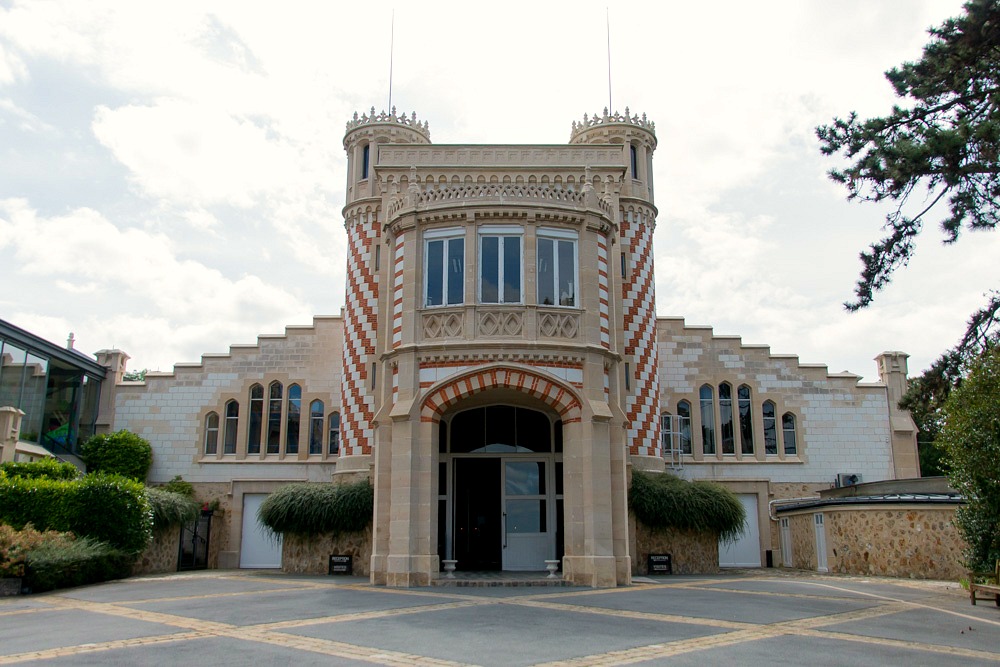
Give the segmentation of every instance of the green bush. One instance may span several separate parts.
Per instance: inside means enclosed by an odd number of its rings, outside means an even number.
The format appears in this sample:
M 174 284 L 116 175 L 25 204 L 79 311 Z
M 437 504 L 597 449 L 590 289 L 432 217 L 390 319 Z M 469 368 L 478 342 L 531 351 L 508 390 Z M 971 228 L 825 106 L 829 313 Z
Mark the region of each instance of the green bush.
M 0 464 L 0 471 L 5 472 L 7 477 L 36 478 L 42 478 L 58 480 L 71 480 L 80 476 L 80 471 L 70 463 L 57 461 L 53 458 L 47 458 L 32 462 L 9 462 Z
M 293 484 L 282 487 L 268 497 L 259 508 L 258 515 L 262 523 L 276 533 L 286 533 L 304 535 L 327 533 L 357 532 L 362 530 L 372 522 L 374 509 L 374 490 L 367 480 L 351 484 Z
M 690 482 L 669 474 L 652 474 L 634 470 L 629 495 L 629 504 L 637 519 L 650 528 L 656 529 L 669 528 L 716 533 L 722 540 L 733 540 L 742 533 L 746 519 L 745 511 L 739 499 L 729 490 L 717 484 L 703 481 Z
M 0 480 L 0 521 L 20 529 L 29 523 L 42 530 L 69 531 L 81 536 L 91 537 L 127 552 L 138 552 L 145 548 L 152 536 L 152 511 L 143 486 L 137 482 L 118 475 L 91 474 L 76 480 L 64 480 L 12 478 Z
M 145 480 L 152 462 L 152 449 L 148 441 L 137 435 L 126 430 L 121 430 L 111 434 L 99 434 L 93 436 L 83 443 L 80 449 L 81 457 L 87 465 L 88 472 L 101 472 L 119 475 L 141 481 Z
M 193 498 L 195 493 L 193 485 L 189 482 L 185 481 L 180 475 L 177 475 L 161 487 L 167 491 Z
M 179 493 L 170 491 L 165 487 L 160 488 L 150 487 L 145 491 L 152 510 L 154 530 L 187 523 L 196 519 L 199 514 L 200 506 L 192 497 Z
M 128 577 L 131 573 L 134 556 L 91 538 L 75 538 L 71 535 L 62 534 L 60 539 L 47 540 L 30 550 L 27 555 L 26 568 L 21 585 L 34 593 Z

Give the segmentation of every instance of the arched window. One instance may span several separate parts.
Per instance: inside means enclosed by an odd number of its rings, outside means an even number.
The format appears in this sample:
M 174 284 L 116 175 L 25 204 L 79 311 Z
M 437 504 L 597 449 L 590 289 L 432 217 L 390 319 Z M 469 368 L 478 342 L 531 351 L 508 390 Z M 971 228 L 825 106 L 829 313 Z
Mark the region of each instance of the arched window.
M 285 450 L 286 454 L 297 454 L 301 416 L 301 400 L 302 392 L 301 387 L 297 384 L 293 384 L 289 386 L 287 401 L 286 426 L 286 439 Z
M 218 448 L 219 424 L 219 415 L 215 412 L 211 412 L 206 416 L 205 427 L 205 444 L 204 453 L 207 455 L 213 455 L 217 454 Z
M 369 177 L 370 163 L 370 144 L 366 144 L 363 148 L 361 171 L 361 179 L 364 180 Z
M 280 382 L 275 381 L 270 384 L 269 389 L 268 414 L 267 425 L 266 450 L 266 454 L 275 454 L 279 453 L 280 445 L 280 437 L 283 387 Z
M 778 451 L 776 421 L 776 410 L 774 402 L 769 400 L 764 402 L 762 406 L 763 422 L 763 431 L 765 442 L 765 455 L 777 455 Z
M 235 400 L 231 400 L 226 403 L 226 415 L 223 452 L 225 454 L 236 454 L 236 444 L 239 414 L 239 403 Z
M 330 455 L 335 455 L 339 454 L 340 417 L 339 412 L 332 412 L 329 417 L 329 447 L 328 451 Z
M 309 451 L 309 455 L 318 454 L 322 454 L 324 405 L 322 401 L 318 400 L 313 400 L 310 405 Z
M 739 424 L 741 444 L 741 453 L 744 455 L 754 455 L 753 427 L 751 395 L 750 387 L 744 384 L 739 386 L 737 391 L 738 403 Z
M 706 384 L 701 387 L 699 392 L 700 404 L 703 453 L 707 455 L 712 455 L 716 454 L 715 437 L 714 398 L 714 391 L 712 387 Z
M 782 431 L 784 447 L 784 451 L 786 455 L 796 455 L 797 451 L 795 415 L 793 413 L 787 412 L 782 415 Z
M 680 447 L 683 454 L 692 454 L 691 413 L 691 405 L 687 400 L 678 401 L 677 412 L 677 428 L 679 436 Z
M 259 384 L 254 384 L 250 389 L 250 403 L 249 418 L 247 440 L 247 454 L 259 454 L 261 450 L 263 417 L 264 392 L 263 387 Z
M 719 385 L 720 432 L 722 451 L 723 455 L 730 455 L 735 453 L 735 437 L 733 419 L 732 388 L 730 384 L 724 382 Z
M 630 166 L 631 176 L 634 180 L 639 178 L 638 171 L 638 159 L 637 148 L 633 143 L 630 147 Z
M 675 423 L 674 416 L 668 412 L 663 412 L 661 415 L 661 446 L 664 456 L 668 455 L 673 450 L 679 449 L 678 437 L 675 428 Z

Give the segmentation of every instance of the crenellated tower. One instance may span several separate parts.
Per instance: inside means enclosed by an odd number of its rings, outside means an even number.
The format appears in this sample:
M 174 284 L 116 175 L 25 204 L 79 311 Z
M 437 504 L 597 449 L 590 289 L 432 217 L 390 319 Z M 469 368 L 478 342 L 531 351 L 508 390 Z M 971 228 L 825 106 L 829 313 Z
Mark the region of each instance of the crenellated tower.
M 621 320 L 617 323 L 623 332 L 620 391 L 627 424 L 627 441 L 631 456 L 661 457 L 658 396 L 659 390 L 657 350 L 655 342 L 656 326 L 653 240 L 657 211 L 654 202 L 652 159 L 657 143 L 654 123 L 641 116 L 631 115 L 627 107 L 624 114 L 611 114 L 606 107 L 603 113 L 573 123 L 570 144 L 620 144 L 626 169 L 619 197 L 619 245 L 616 257 L 621 286 L 621 307 L 616 310 Z
M 388 144 L 430 144 L 428 123 L 418 121 L 415 114 L 397 116 L 395 107 L 388 113 L 376 113 L 373 106 L 369 114 L 355 115 L 347 124 L 343 145 L 348 157 L 345 207 L 343 211 L 348 242 L 345 309 L 344 360 L 342 383 L 341 459 L 344 464 L 352 457 L 370 456 L 374 442 L 373 420 L 378 408 L 378 332 L 387 315 L 379 312 L 381 248 L 382 196 L 374 171 L 380 146 Z M 359 461 L 359 466 L 367 468 L 367 463 Z M 351 469 L 349 464 L 341 467 Z

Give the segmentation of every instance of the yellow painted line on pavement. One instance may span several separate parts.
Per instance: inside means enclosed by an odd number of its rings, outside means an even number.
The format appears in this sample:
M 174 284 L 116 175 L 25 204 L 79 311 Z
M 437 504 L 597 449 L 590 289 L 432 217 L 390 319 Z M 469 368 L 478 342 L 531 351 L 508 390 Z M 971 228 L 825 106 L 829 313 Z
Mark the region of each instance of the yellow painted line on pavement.
M 0 656 L 0 665 L 14 664 L 39 660 L 47 660 L 89 653 L 175 642 L 192 640 L 213 636 L 209 633 L 193 632 L 159 635 L 155 636 L 78 645 Z

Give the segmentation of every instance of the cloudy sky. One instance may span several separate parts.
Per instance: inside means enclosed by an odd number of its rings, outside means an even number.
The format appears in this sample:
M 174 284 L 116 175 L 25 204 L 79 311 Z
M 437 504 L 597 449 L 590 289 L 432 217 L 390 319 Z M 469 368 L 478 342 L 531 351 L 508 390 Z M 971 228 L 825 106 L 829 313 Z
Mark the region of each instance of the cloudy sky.
M 313 315 L 338 314 L 344 302 L 344 127 L 353 112 L 387 107 L 391 3 L 238 2 L 104 2 L 0 0 L 0 317 L 59 344 L 73 331 L 82 352 L 117 346 L 131 354 L 130 368 L 164 369 L 295 324 L 309 324 Z M 845 313 L 860 264 L 857 253 L 878 237 L 885 210 L 850 202 L 825 173 L 840 162 L 820 155 L 812 128 L 855 109 L 862 115 L 884 114 L 894 102 L 883 71 L 920 55 L 928 27 L 961 12 L 960 0 L 722 0 L 714 2 L 617 3 L 610 11 L 613 108 L 645 113 L 655 122 L 659 143 L 654 162 L 659 219 L 656 234 L 657 310 L 784 353 L 876 379 L 873 357 L 884 349 L 906 350 L 914 374 L 957 341 L 987 288 L 1000 284 L 1000 234 L 965 234 L 957 245 L 943 248 L 936 228 L 927 229 L 912 263 L 865 313 Z M 606 3 L 571 2 L 403 3 L 396 9 L 392 104 L 427 120 L 435 143 L 559 143 L 568 141 L 571 122 L 608 106 Z

